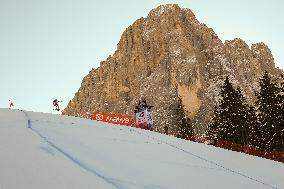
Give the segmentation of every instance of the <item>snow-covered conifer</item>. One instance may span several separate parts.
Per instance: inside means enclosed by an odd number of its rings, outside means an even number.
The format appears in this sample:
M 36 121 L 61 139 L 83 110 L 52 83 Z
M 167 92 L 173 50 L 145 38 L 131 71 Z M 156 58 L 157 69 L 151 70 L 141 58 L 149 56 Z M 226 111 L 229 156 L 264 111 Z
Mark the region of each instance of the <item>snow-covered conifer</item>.
M 260 129 L 262 141 L 261 147 L 271 150 L 274 149 L 280 150 L 282 141 L 281 136 L 281 127 L 283 127 L 282 122 L 284 116 L 281 112 L 283 108 L 281 102 L 283 98 L 281 96 L 281 89 L 277 83 L 277 79 L 272 78 L 266 70 L 262 76 L 259 81 L 260 91 L 256 93 L 257 100 L 256 102 L 258 110 L 258 117 L 260 124 Z

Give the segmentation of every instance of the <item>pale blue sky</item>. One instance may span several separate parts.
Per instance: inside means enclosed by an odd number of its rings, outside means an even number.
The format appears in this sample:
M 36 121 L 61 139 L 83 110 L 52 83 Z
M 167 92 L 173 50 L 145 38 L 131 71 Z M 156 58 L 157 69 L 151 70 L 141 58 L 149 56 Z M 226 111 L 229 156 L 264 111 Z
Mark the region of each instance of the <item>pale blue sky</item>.
M 284 36 L 284 1 L 280 0 L 199 0 L 107 0 L 100 1 L 95 0 L 0 0 L 0 108 L 8 107 L 9 99 L 13 100 L 16 108 L 42 112 L 53 112 L 52 99 L 57 98 L 62 100 L 62 107 L 66 106 L 69 100 L 73 98 L 74 94 L 79 88 L 82 78 L 93 68 L 97 68 L 100 62 L 104 60 L 116 50 L 116 46 L 123 31 L 137 19 L 141 17 L 146 17 L 149 11 L 161 4 L 174 3 L 184 8 L 190 8 L 194 13 L 199 21 L 212 28 L 223 42 L 227 39 L 240 38 L 244 39 L 248 45 L 261 41 L 267 44 L 272 52 L 277 66 L 284 69 Z

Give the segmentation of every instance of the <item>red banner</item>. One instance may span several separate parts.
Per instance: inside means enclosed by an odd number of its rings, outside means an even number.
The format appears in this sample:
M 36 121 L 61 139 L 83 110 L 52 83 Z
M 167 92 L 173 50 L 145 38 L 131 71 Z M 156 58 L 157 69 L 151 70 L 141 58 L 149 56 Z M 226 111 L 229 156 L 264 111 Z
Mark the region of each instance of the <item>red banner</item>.
M 130 126 L 132 123 L 132 117 L 129 116 L 125 116 L 113 114 L 107 114 L 96 112 L 93 115 L 93 120 L 100 121 L 101 121 L 114 124 L 125 125 Z

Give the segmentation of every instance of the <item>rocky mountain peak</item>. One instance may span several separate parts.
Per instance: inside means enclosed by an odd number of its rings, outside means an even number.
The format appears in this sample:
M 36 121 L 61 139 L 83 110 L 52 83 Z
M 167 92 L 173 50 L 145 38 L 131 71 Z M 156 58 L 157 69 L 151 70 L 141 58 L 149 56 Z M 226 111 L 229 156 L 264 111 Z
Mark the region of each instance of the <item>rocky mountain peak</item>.
M 170 15 L 171 13 L 176 14 L 181 12 L 181 8 L 176 4 L 168 4 L 164 5 L 161 5 L 154 9 L 149 12 L 148 17 L 148 18 L 150 17 L 156 19 L 162 16 L 166 15 Z
M 155 130 L 162 133 L 164 127 L 168 126 L 170 133 L 174 133 L 179 123 L 176 116 L 177 105 L 179 97 L 194 125 L 196 134 L 203 134 L 212 115 L 214 107 L 219 99 L 219 88 L 226 76 L 230 76 L 230 80 L 241 87 L 251 102 L 254 100 L 254 92 L 257 87 L 258 79 L 265 69 L 278 76 L 282 71 L 275 68 L 273 57 L 268 47 L 262 43 L 253 44 L 251 48 L 241 39 L 228 40 L 223 44 L 214 31 L 198 21 L 190 9 L 184 9 L 176 5 L 169 5 L 162 5 L 152 10 L 146 18 L 141 18 L 136 21 L 124 31 L 114 54 L 101 63 L 97 69 L 92 69 L 88 75 L 84 77 L 80 88 L 66 108 L 63 114 L 81 116 L 84 111 L 93 112 L 98 111 L 102 112 L 132 115 L 135 106 L 141 98 L 146 99 L 149 104 L 154 105 L 153 114 L 155 122 Z
M 263 69 L 261 70 L 267 70 L 273 73 L 274 71 L 274 69 L 271 69 L 275 67 L 274 59 L 272 54 L 270 50 L 267 45 L 262 42 L 259 43 L 254 44 L 251 46 L 251 50 L 253 54 L 253 57 L 257 59 L 260 64 L 259 66 Z
M 232 40 L 226 40 L 224 44 L 229 47 L 229 46 L 234 48 L 237 49 L 247 49 L 251 48 L 247 45 L 245 41 L 239 38 L 236 38 Z

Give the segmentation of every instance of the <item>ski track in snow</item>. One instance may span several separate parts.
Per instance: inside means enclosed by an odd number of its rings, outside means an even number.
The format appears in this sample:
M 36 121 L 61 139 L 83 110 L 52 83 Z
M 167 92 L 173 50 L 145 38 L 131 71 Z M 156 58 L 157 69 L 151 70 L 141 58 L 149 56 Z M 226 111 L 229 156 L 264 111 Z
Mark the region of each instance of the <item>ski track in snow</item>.
M 68 153 L 61 148 L 53 142 L 39 132 L 39 131 L 32 127 L 31 120 L 27 112 L 23 110 L 21 110 L 24 114 L 27 119 L 27 128 L 31 129 L 34 132 L 48 144 L 74 163 L 83 169 L 91 173 L 100 178 L 109 184 L 110 184 L 116 188 L 120 189 L 131 188 L 131 186 L 139 186 L 144 188 L 153 189 L 162 189 L 164 188 L 159 186 L 153 185 L 146 185 L 134 183 L 130 182 L 107 177 L 101 174 L 97 171 L 96 170 L 89 167 L 82 162 L 76 157 Z M 179 147 L 164 141 L 151 136 L 145 134 L 134 129 L 127 127 L 126 128 L 132 132 L 136 132 L 140 135 L 158 142 L 158 144 L 164 144 L 183 152 L 187 154 L 195 157 L 201 160 L 217 166 L 221 168 L 220 170 L 222 170 L 230 172 L 237 175 L 241 176 L 270 188 L 277 189 L 277 187 L 271 185 L 242 173 L 231 169 L 226 167 L 211 160 L 205 158 L 183 149 Z M 203 167 L 201 168 L 215 169 L 217 168 Z M 124 142 L 128 142 L 130 141 L 125 140 Z M 129 187 L 126 186 L 129 185 Z
M 195 154 L 189 151 L 187 151 L 181 148 L 167 142 L 161 140 L 154 137 L 149 136 L 143 133 L 127 127 L 130 130 L 148 138 L 152 139 L 156 141 L 167 145 L 178 150 L 185 152 L 185 153 L 195 157 L 209 163 L 217 166 L 225 170 L 233 173 L 251 180 L 266 186 L 275 189 L 279 189 L 276 187 L 259 180 L 252 177 L 248 176 L 244 174 L 226 167 L 213 161 L 209 160 L 205 158 Z
M 25 115 L 28 120 L 28 128 L 32 130 L 34 132 L 48 144 L 52 147 L 54 148 L 62 154 L 69 159 L 74 163 L 85 170 L 97 176 L 102 179 L 106 182 L 112 185 L 116 188 L 121 189 L 123 189 L 123 187 L 115 182 L 113 181 L 116 179 L 107 178 L 109 177 L 104 176 L 96 171 L 97 170 L 92 169 L 87 166 L 77 158 L 66 152 L 58 146 L 49 140 L 48 139 L 47 137 L 43 136 L 40 132 L 33 128 L 31 124 L 31 120 L 26 111 L 21 110 Z

